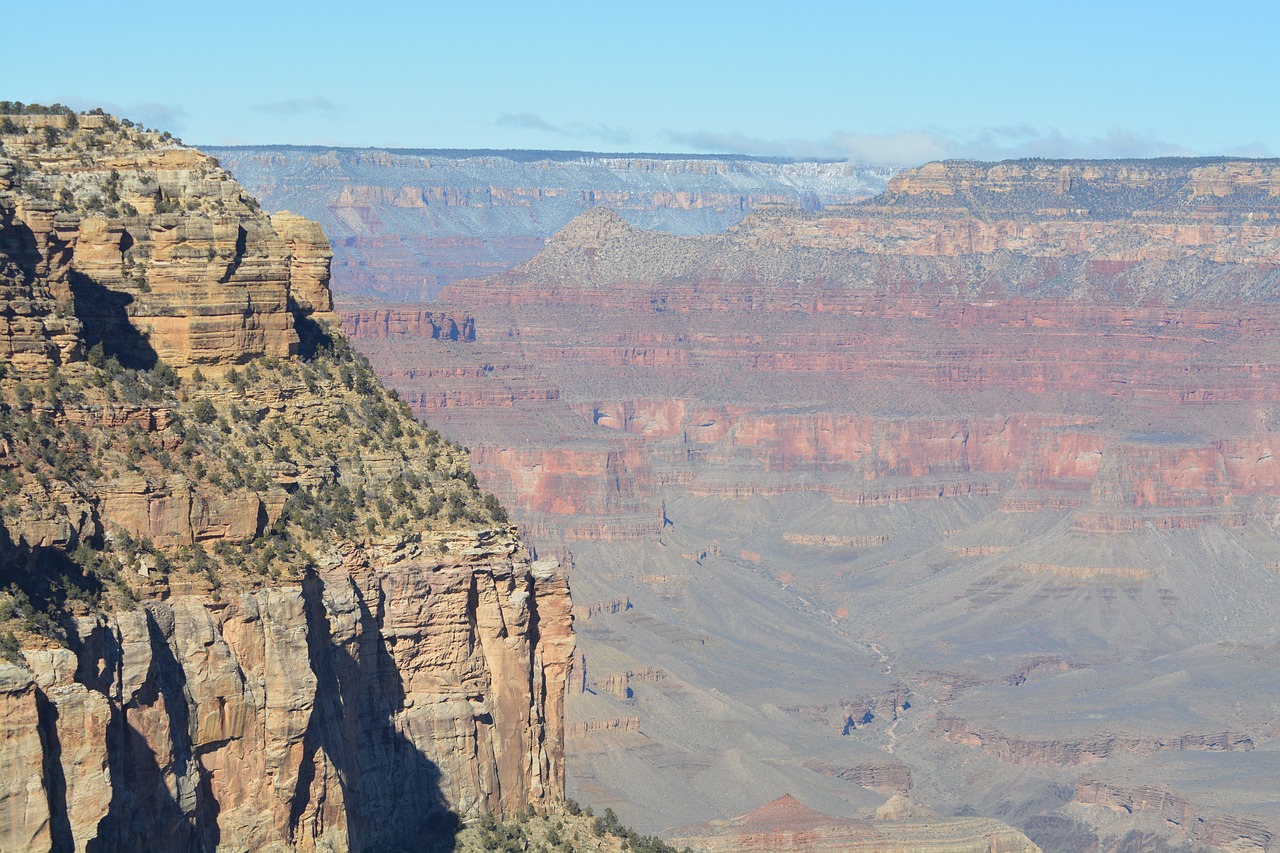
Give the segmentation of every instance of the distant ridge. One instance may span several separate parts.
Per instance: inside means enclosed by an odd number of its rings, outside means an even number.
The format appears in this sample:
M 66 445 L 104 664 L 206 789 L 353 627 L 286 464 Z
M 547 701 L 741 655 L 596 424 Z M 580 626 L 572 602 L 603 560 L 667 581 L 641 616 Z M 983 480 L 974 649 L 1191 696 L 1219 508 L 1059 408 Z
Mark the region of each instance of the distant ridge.
M 862 201 L 882 192 L 899 168 L 832 161 L 753 158 L 743 155 L 608 153 L 586 151 L 350 148 L 281 145 L 212 147 L 207 149 L 272 210 L 287 209 L 318 220 L 335 245 L 334 288 L 344 298 L 374 298 L 394 302 L 430 299 L 452 281 L 500 273 L 534 256 L 547 238 L 589 207 L 604 206 L 614 210 L 636 226 L 682 235 L 720 233 L 754 210 L 781 205 L 812 210 Z
M 298 145 L 292 144 L 245 144 L 241 145 L 201 146 L 201 149 L 216 154 L 224 150 L 253 150 L 323 152 L 330 151 L 353 152 L 383 151 L 397 155 L 445 157 L 452 159 L 465 159 L 499 157 L 522 163 L 546 161 L 561 162 L 595 159 L 646 159 L 672 161 L 691 160 L 704 161 L 757 162 L 781 165 L 801 163 L 817 163 L 830 164 L 850 162 L 850 158 L 799 158 L 744 154 L 716 153 L 628 152 L 610 152 L 579 150 L 482 148 L 478 149 L 452 148 L 408 148 L 373 146 Z

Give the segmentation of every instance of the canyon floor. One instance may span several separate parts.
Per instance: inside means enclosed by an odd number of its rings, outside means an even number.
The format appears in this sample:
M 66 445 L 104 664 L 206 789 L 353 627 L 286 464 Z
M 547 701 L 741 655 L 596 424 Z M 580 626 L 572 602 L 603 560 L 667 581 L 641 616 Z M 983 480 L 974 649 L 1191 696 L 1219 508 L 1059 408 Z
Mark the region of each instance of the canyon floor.
M 1026 393 L 996 391 L 965 415 L 899 380 L 876 408 L 865 398 L 842 413 L 791 398 L 782 405 L 708 400 L 672 411 L 671 398 L 618 401 L 566 381 L 592 347 L 582 338 L 546 393 L 524 395 L 532 368 L 512 361 L 507 343 L 488 345 L 480 329 L 472 342 L 404 337 L 434 368 L 387 341 L 364 342 L 383 374 L 412 401 L 418 368 L 445 404 L 426 419 L 470 447 L 483 480 L 516 505 L 539 545 L 571 561 L 579 656 L 567 708 L 569 791 L 583 801 L 610 807 L 645 832 L 744 814 L 785 793 L 830 816 L 864 817 L 895 793 L 906 793 L 943 815 L 992 815 L 1024 829 L 1046 849 L 1076 849 L 1082 836 L 1195 846 L 1245 838 L 1269 845 L 1276 819 L 1276 594 L 1280 573 L 1268 434 L 1205 439 L 1205 420 L 1250 425 L 1257 407 L 1221 405 L 1172 422 L 1129 401 L 1085 400 L 1064 392 L 1055 416 L 990 414 L 1026 409 Z M 442 386 L 437 377 L 470 350 L 476 367 Z M 807 395 L 810 383 L 785 376 L 774 392 Z M 1148 352 L 1178 336 L 1168 331 L 1142 346 Z

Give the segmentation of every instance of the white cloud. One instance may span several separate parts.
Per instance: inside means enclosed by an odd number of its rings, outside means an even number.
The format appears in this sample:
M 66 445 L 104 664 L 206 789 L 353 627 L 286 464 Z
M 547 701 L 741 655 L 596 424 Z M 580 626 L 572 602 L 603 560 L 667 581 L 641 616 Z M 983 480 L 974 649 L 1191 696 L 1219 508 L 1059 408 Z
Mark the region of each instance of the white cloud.
M 339 112 L 342 108 L 330 101 L 327 97 L 317 95 L 305 98 L 296 98 L 254 105 L 250 108 L 257 112 L 279 115 L 297 115 L 307 113 L 330 113 Z
M 1227 152 L 1197 152 L 1180 144 L 1124 128 L 1113 128 L 1100 136 L 1081 138 L 1068 136 L 1056 128 L 1043 129 L 1025 124 L 984 128 L 965 138 L 935 130 L 875 134 L 838 132 L 821 139 L 773 139 L 714 131 L 666 132 L 666 139 L 675 145 L 711 153 L 725 153 L 802 158 L 840 158 L 855 162 L 912 166 L 933 160 L 954 159 L 996 160 L 1030 157 L 1099 159 L 1228 154 L 1239 156 L 1269 156 L 1266 146 L 1258 144 Z
M 534 112 L 515 113 L 500 113 L 494 123 L 499 126 L 525 130 L 531 130 L 553 134 L 572 140 L 597 140 L 613 145 L 629 145 L 633 136 L 624 128 L 597 123 L 577 122 L 566 125 L 555 125 Z

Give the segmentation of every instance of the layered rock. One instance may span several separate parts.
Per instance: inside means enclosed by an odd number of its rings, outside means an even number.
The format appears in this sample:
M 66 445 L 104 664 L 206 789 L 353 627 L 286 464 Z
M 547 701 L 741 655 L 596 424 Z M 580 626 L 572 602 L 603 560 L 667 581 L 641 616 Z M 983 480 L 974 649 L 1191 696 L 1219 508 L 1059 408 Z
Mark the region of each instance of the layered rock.
M 7 726 L 0 741 L 0 846 L 7 850 L 164 849 L 332 850 L 447 845 L 460 815 L 507 813 L 564 797 L 563 701 L 573 643 L 568 587 L 557 560 L 537 560 L 518 538 L 500 505 L 477 489 L 465 452 L 417 425 L 341 339 L 328 286 L 329 246 L 318 226 L 288 213 L 267 218 L 210 158 L 108 116 L 12 116 L 19 132 L 0 135 L 10 167 L 0 191 L 0 288 L 6 369 L 0 379 L 0 472 L 5 496 L 0 543 L 0 698 Z
M 679 237 L 639 231 L 603 207 L 586 214 L 555 236 L 537 258 L 496 280 L 457 283 L 444 294 L 455 310 L 480 318 L 476 347 L 424 348 L 410 309 L 393 309 L 374 328 L 354 309 L 345 315 L 349 330 L 418 413 L 450 427 L 481 451 L 480 468 L 504 497 L 537 512 L 600 513 L 564 490 L 520 484 L 522 470 L 548 479 L 586 466 L 537 454 L 535 436 L 488 451 L 486 435 L 537 432 L 507 410 L 525 407 L 598 458 L 593 486 L 580 482 L 604 506 L 619 480 L 609 459 L 635 452 L 609 434 L 641 435 L 654 474 L 627 464 L 625 493 L 652 492 L 651 482 L 678 481 L 708 493 L 726 493 L 724 476 L 700 478 L 696 471 L 750 469 L 727 494 L 783 493 L 788 469 L 827 472 L 848 468 L 859 488 L 827 486 L 853 500 L 956 492 L 939 477 L 985 473 L 981 494 L 1011 492 L 1007 507 L 1095 503 L 1081 510 L 1080 525 L 1187 524 L 1231 517 L 1258 486 L 1231 481 L 1212 421 L 1221 417 L 1265 459 L 1269 432 L 1246 409 L 1278 398 L 1270 344 L 1280 316 L 1272 301 L 1280 255 L 1270 163 L 1189 161 L 1175 164 L 939 164 L 902 174 L 874 201 L 830 211 L 757 213 L 721 236 Z M 1113 459 L 1071 485 L 1036 466 L 1052 430 L 1076 424 Z M 1179 442 L 1204 442 L 1201 460 L 1156 449 L 1158 410 L 1189 403 L 1217 409 Z M 973 422 L 965 400 L 1011 392 L 1022 396 L 986 423 Z M 1207 466 L 1224 474 L 1160 487 L 1161 472 Z M 867 488 L 862 482 L 928 478 L 922 487 Z M 1249 299 L 1246 313 L 1216 307 L 1217 299 Z M 1136 482 L 1093 486 L 1114 469 Z M 1127 398 L 1151 414 L 1136 417 L 1116 405 Z M 565 402 L 588 425 L 562 414 Z M 1107 266 L 1123 255 L 1123 273 Z M 913 414 L 886 420 L 895 408 Z M 874 389 L 893 382 L 892 396 Z M 456 362 L 448 371 L 427 363 Z
M 708 784 L 772 797 L 780 787 L 831 803 L 870 796 L 856 780 L 817 769 L 876 767 L 886 751 L 909 768 L 913 795 L 944 809 L 999 816 L 1031 829 L 1030 815 L 1068 822 L 1036 840 L 1048 849 L 1078 850 L 1068 825 L 1081 817 L 1098 845 L 1122 846 L 1131 832 L 1177 844 L 1245 847 L 1280 825 L 1275 803 L 1246 798 L 1270 778 L 1263 759 L 1276 732 L 1264 699 L 1276 629 L 1276 479 L 1280 241 L 1274 161 L 943 163 L 902 174 L 877 199 L 836 209 L 758 211 L 720 235 L 676 236 L 640 231 L 610 211 L 594 210 L 568 225 L 525 265 L 493 279 L 455 282 L 429 310 L 475 318 L 475 341 L 358 333 L 356 340 L 420 415 L 477 451 L 477 470 L 539 538 L 572 543 L 584 600 L 633 605 L 583 622 L 585 655 L 602 674 L 661 667 L 671 677 L 643 687 L 604 679 L 572 698 L 574 723 L 638 717 L 639 732 L 575 738 L 573 787 L 641 822 L 645 806 L 682 822 L 738 814 L 751 805 Z M 1210 841 L 1193 826 L 1084 803 L 1076 783 L 1083 768 L 1125 791 L 1167 782 L 1195 813 L 1221 822 Z M 863 702 L 905 683 L 911 708 Z M 684 781 L 663 798 L 646 781 L 668 770 Z
M 874 820 L 833 818 L 807 806 L 788 794 L 745 815 L 703 827 L 687 828 L 675 840 L 706 851 L 772 850 L 777 851 L 862 851 L 887 853 L 900 850 L 925 851 L 971 851 L 975 853 L 1037 853 L 1040 849 L 1021 833 L 995 821 L 979 818 L 959 818 L 941 819 L 915 813 L 901 796 L 894 797 Z
M 1247 734 L 1242 732 L 1189 733 L 1170 736 L 1144 738 L 1105 733 L 1086 739 L 1043 740 L 1039 741 L 1007 736 L 999 732 L 977 732 L 964 721 L 940 714 L 937 718 L 940 736 L 948 741 L 978 748 L 1003 762 L 1015 764 L 1047 764 L 1061 767 L 1095 763 L 1122 752 L 1149 754 L 1160 751 L 1192 750 L 1217 752 L 1254 749 L 1253 739 Z
M 1190 836 L 1200 843 L 1212 849 L 1268 850 L 1275 841 L 1274 831 L 1263 822 L 1235 815 L 1221 815 L 1207 816 L 1199 814 L 1189 802 L 1166 785 L 1151 785 L 1134 787 L 1112 784 L 1083 777 L 1077 785 L 1075 801 L 1085 806 L 1096 806 L 1128 813 L 1152 812 L 1170 825 L 1187 827 Z
M 564 769 L 558 742 L 564 668 L 563 638 L 541 635 L 539 625 L 568 621 L 567 589 L 553 564 L 530 565 L 510 537 L 471 542 L 462 559 L 340 566 L 314 573 L 301 581 L 215 599 L 179 594 L 132 611 L 78 620 L 67 647 L 24 652 L 34 683 L 21 684 L 19 667 L 8 666 L 13 720 L 31 724 L 25 735 L 5 739 L 16 760 L 6 765 L 5 819 L 13 849 L 50 849 L 67 840 L 81 850 L 94 843 L 120 848 L 172 844 L 201 850 L 230 845 L 256 849 L 358 849 L 374 843 L 430 843 L 447 835 L 450 813 L 515 812 L 528 803 L 562 797 Z
M 299 351 L 298 320 L 331 310 L 328 282 L 329 247 L 318 226 L 285 214 L 277 227 L 213 159 L 102 116 L 89 116 L 70 127 L 66 116 L 15 116 L 10 119 L 23 132 L 4 136 L 6 155 L 23 166 L 23 174 L 7 177 L 16 237 L 40 259 L 32 266 L 47 282 L 55 299 L 75 302 L 75 315 L 85 323 L 87 344 L 110 344 L 111 352 L 130 366 L 150 367 L 159 360 L 173 367 L 237 365 L 259 357 L 290 357 Z M 54 130 L 52 138 L 36 131 L 36 123 Z
M 0 284 L 3 288 L 4 311 L 0 318 L 4 328 L 0 332 L 0 345 L 6 365 L 23 372 L 34 373 L 56 364 L 82 357 L 80 332 L 81 326 L 77 319 L 58 312 L 57 304 L 47 288 L 38 283 L 34 270 L 24 269 L 24 262 L 29 262 L 33 253 L 14 221 L 14 211 L 0 207 L 0 235 L 4 236 L 0 249 Z M 44 258 L 41 254 L 35 253 L 36 258 Z
M 298 147 L 237 146 L 208 149 L 270 209 L 292 209 L 320 222 L 335 244 L 335 277 L 340 295 L 374 297 L 393 302 L 431 298 L 452 281 L 500 273 L 538 253 L 545 239 L 589 207 L 606 205 L 640 225 L 676 233 L 709 233 L 724 230 L 752 210 L 772 205 L 813 205 L 855 202 L 880 192 L 897 168 L 832 162 L 781 162 L 743 157 L 637 156 L 537 151 L 447 151 L 324 149 Z

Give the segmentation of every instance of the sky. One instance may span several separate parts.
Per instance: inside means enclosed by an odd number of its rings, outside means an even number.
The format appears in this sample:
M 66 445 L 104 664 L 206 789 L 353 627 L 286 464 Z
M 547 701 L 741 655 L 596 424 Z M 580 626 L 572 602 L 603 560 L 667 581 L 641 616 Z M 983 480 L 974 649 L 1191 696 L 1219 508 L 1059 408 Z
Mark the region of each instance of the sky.
M 32 2 L 6 3 L 0 99 L 103 109 L 173 133 L 194 145 L 269 144 L 418 148 L 564 149 L 619 152 L 732 153 L 909 165 L 943 158 L 1072 157 L 1143 157 L 1177 155 L 1280 156 L 1280 0 L 1245 2 L 1094 2 L 805 2 L 770 3 L 648 0 L 639 3 L 577 2 L 314 2 L 221 0 L 213 3 L 62 1 L 52 8 Z

